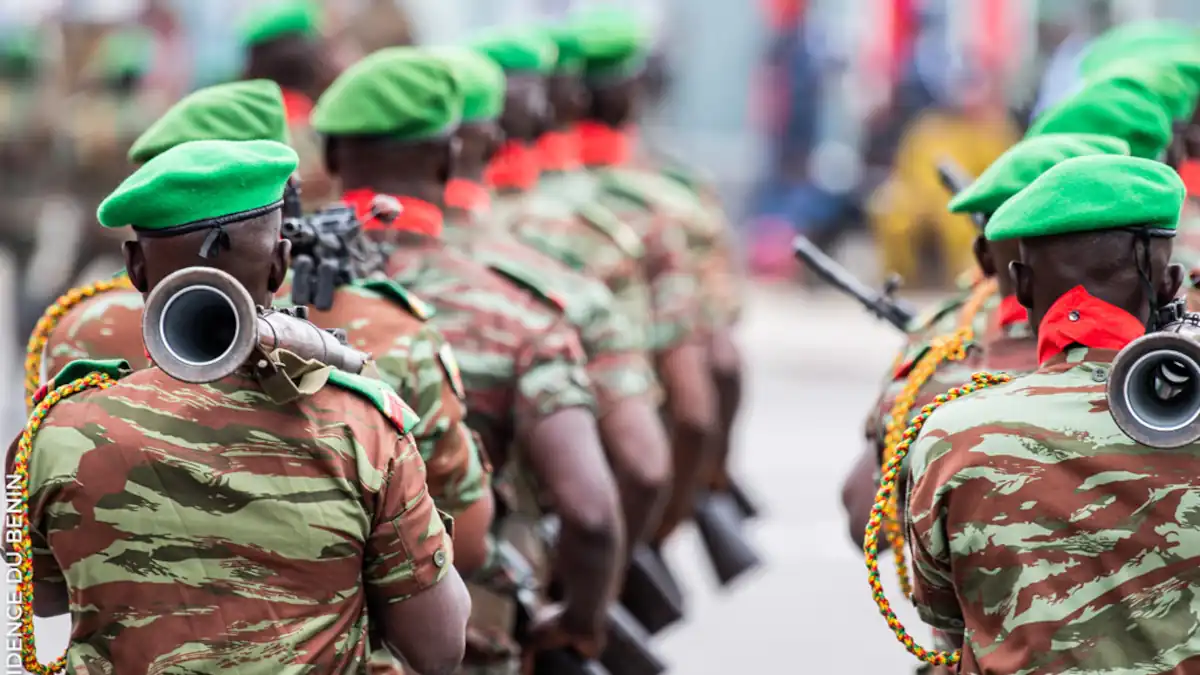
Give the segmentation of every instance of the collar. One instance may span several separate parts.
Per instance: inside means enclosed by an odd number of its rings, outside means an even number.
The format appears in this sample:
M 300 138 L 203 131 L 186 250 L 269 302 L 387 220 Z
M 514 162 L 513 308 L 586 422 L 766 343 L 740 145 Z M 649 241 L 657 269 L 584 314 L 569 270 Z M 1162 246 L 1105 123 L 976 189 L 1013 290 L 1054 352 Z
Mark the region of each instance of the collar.
M 1119 350 L 1138 337 L 1145 334 L 1145 326 L 1137 318 L 1125 311 L 1090 294 L 1083 286 L 1079 285 L 1070 290 L 1055 302 L 1043 318 L 1038 331 L 1038 363 L 1043 364 L 1073 345 L 1077 345 L 1093 349 Z
M 623 131 L 596 122 L 587 121 L 578 123 L 576 128 L 580 141 L 581 159 L 586 166 L 615 166 L 625 164 L 630 160 L 632 143 L 629 136 Z
M 456 178 L 449 181 L 447 185 L 444 198 L 446 207 L 472 213 L 485 212 L 491 209 L 491 193 L 483 184 L 469 180 Z
M 286 118 L 289 125 L 308 124 L 313 105 L 312 100 L 306 95 L 298 91 L 289 89 L 283 89 L 283 100 Z
M 1200 197 L 1200 161 L 1194 160 L 1189 160 L 1182 163 L 1178 171 L 1180 177 L 1186 188 L 1187 195 L 1193 197 Z
M 1004 328 L 1022 322 L 1027 322 L 1029 319 L 1028 310 L 1020 304 L 1015 295 L 1009 295 L 1002 298 L 997 308 L 995 313 L 999 327 Z
M 437 239 L 441 234 L 443 223 L 443 214 L 440 208 L 433 204 L 416 198 L 400 196 L 393 196 L 403 209 L 392 223 L 386 223 L 375 216 L 373 212 L 373 202 L 378 193 L 368 189 L 358 189 L 345 192 L 342 196 L 341 201 L 352 207 L 366 231 L 388 229 L 418 233 Z
M 575 170 L 581 167 L 581 140 L 575 128 L 565 131 L 550 131 L 539 137 L 536 143 L 536 149 L 542 170 L 546 172 L 554 171 L 561 172 Z
M 484 173 L 485 184 L 498 190 L 523 192 L 531 190 L 536 184 L 540 175 L 539 158 L 537 151 L 518 141 L 510 141 L 505 143 L 492 159 Z

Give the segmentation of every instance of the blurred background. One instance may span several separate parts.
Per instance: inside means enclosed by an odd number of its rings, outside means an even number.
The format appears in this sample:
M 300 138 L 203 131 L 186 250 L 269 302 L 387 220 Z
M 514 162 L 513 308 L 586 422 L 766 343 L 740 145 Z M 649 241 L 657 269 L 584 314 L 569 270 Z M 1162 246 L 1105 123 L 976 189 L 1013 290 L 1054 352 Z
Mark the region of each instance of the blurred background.
M 874 614 L 859 553 L 847 540 L 837 497 L 838 484 L 860 449 L 861 423 L 900 337 L 844 298 L 814 286 L 790 255 L 792 233 L 803 232 L 869 282 L 898 272 L 909 292 L 930 301 L 970 267 L 971 221 L 943 213 L 947 194 L 936 178 L 935 163 L 945 156 L 975 176 L 1021 134 L 1031 115 L 1073 90 L 1077 59 L 1092 37 L 1117 22 L 1169 17 L 1200 24 L 1197 0 L 625 0 L 653 25 L 663 66 L 660 95 L 644 121 L 643 138 L 708 174 L 719 188 L 738 233 L 748 270 L 755 278 L 742 337 L 750 363 L 750 384 L 739 434 L 742 471 L 768 504 L 769 516 L 756 533 L 769 569 L 726 595 L 716 595 L 695 543 L 685 536 L 668 552 L 695 593 L 689 623 L 668 634 L 662 648 L 680 673 L 758 672 L 793 660 L 799 672 L 911 672 L 913 663 Z M 123 158 L 129 141 L 171 103 L 192 89 L 241 77 L 243 58 L 237 39 L 240 16 L 269 0 L 0 0 L 0 256 L 0 309 L 9 359 L 0 359 L 0 432 L 15 434 L 22 422 L 20 359 L 29 330 L 46 305 L 68 286 L 114 272 L 121 264 L 117 244 L 94 224 L 94 206 L 131 170 Z M 323 0 L 325 34 L 335 58 L 344 65 L 384 45 L 453 42 L 485 27 L 561 16 L 584 3 L 573 0 Z M 149 36 L 137 54 L 101 54 L 104 35 L 136 26 Z M 67 624 L 60 619 L 38 623 L 44 661 L 65 647 Z

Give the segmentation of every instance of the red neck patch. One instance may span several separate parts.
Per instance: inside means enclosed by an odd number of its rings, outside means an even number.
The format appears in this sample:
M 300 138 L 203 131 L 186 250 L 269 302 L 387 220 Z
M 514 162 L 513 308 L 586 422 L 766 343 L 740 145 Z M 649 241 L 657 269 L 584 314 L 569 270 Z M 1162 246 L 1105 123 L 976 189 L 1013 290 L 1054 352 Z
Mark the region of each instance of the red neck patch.
M 621 130 L 594 122 L 582 122 L 576 127 L 580 142 L 581 158 L 585 166 L 618 166 L 630 162 L 632 144 L 629 136 Z
M 1119 350 L 1135 339 L 1145 334 L 1145 327 L 1142 322 L 1127 312 L 1090 294 L 1081 284 L 1070 290 L 1055 302 L 1042 320 L 1038 332 L 1038 363 L 1042 364 L 1074 344 L 1096 349 Z
M 484 185 L 470 180 L 456 178 L 449 181 L 446 187 L 444 199 L 447 207 L 464 211 L 470 213 L 480 213 L 488 211 L 491 206 L 491 193 Z
M 516 141 L 508 141 L 495 155 L 484 173 L 484 181 L 486 185 L 498 190 L 524 192 L 532 189 L 536 184 L 540 175 L 539 156 L 536 150 Z
M 443 213 L 439 207 L 426 201 L 410 197 L 396 196 L 391 197 L 402 207 L 400 212 L 390 223 L 377 217 L 375 210 L 375 200 L 380 194 L 370 189 L 349 190 L 343 194 L 341 200 L 352 208 L 362 224 L 364 230 L 397 230 L 417 233 L 436 238 L 441 236 L 443 224 Z

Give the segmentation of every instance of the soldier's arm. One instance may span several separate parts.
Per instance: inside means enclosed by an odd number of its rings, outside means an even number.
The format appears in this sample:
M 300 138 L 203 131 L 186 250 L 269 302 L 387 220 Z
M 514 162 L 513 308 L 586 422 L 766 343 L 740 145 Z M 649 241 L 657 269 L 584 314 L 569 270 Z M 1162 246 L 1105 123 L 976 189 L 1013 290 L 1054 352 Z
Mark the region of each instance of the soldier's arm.
M 454 542 L 456 567 L 466 575 L 485 565 L 488 555 L 488 536 L 494 512 L 489 465 L 474 435 L 466 425 L 461 377 L 454 354 L 442 336 L 430 327 L 415 334 L 399 338 L 387 357 L 380 362 L 391 366 L 394 361 L 404 360 L 406 375 L 398 384 L 397 391 L 421 419 L 412 430 L 427 471 L 427 484 L 437 507 L 455 518 Z
M 411 436 L 399 436 L 382 421 L 373 434 L 361 440 L 369 457 L 378 458 L 377 467 L 383 474 L 382 482 L 374 496 L 366 484 L 362 492 L 374 501 L 372 527 L 366 546 L 363 575 L 372 623 L 385 644 L 421 673 L 439 675 L 452 673 L 461 662 L 464 653 L 466 625 L 470 610 L 470 600 L 463 583 L 453 567 L 453 550 L 449 533 L 427 490 L 424 464 Z
M 948 500 L 952 492 L 954 469 L 950 464 L 954 448 L 947 449 L 947 439 L 934 428 L 927 428 L 913 445 L 908 464 L 911 475 L 906 509 L 907 537 L 912 553 L 913 601 L 922 620 L 933 628 L 956 637 L 963 633 L 963 615 L 954 586 L 946 518 Z
M 657 385 L 643 336 L 636 323 L 614 307 L 611 294 L 605 292 L 605 298 L 598 298 L 587 327 L 592 348 L 587 367 L 599 404 L 598 422 L 601 439 L 619 487 L 627 539 L 631 545 L 643 541 L 652 534 L 669 493 L 671 468 L 670 445 L 657 409 Z
M 562 522 L 554 570 L 565 591 L 566 605 L 561 625 L 571 636 L 596 641 L 603 632 L 605 608 L 615 589 L 623 553 L 623 534 L 615 483 L 604 456 L 593 413 L 594 399 L 584 367 L 583 353 L 576 334 L 560 321 L 544 334 L 530 336 L 518 364 L 519 378 L 515 409 L 518 437 L 527 453 L 530 466 Z
M 53 484 L 40 485 L 37 476 L 30 476 L 29 489 L 29 511 L 31 547 L 33 555 L 33 578 L 34 588 L 33 607 L 35 616 L 40 617 L 60 616 L 69 612 L 69 593 L 62 570 L 49 548 L 45 523 L 45 516 L 58 487 Z M 19 524 L 14 516 L 9 515 L 4 521 L 4 543 L 7 561 L 16 560 L 16 545 L 20 539 Z M 5 466 L 6 486 L 15 479 L 15 457 L 19 435 L 9 446 Z M 55 450 L 51 448 L 41 450 L 48 453 Z

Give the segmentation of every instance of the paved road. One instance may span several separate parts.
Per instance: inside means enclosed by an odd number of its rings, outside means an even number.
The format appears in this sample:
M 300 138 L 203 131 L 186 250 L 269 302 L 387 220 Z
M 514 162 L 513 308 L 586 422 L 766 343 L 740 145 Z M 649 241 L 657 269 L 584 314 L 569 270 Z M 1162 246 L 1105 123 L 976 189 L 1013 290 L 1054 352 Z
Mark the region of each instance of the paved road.
M 889 328 L 864 316 L 856 307 L 830 295 L 808 295 L 791 288 L 756 288 L 742 336 L 750 365 L 746 412 L 738 432 L 740 444 L 739 473 L 760 495 L 768 516 L 754 528 L 754 537 L 768 563 L 762 573 L 725 592 L 718 591 L 693 531 L 684 531 L 667 552 L 691 594 L 690 620 L 662 637 L 661 652 L 681 675 L 760 672 L 811 673 L 907 673 L 915 663 L 891 636 L 869 596 L 861 554 L 847 542 L 839 499 L 840 481 L 858 450 L 862 416 L 899 341 Z M 66 641 L 67 621 L 58 619 L 36 624 L 44 661 L 61 653 Z M 920 625 L 913 612 L 902 606 L 899 616 L 910 625 Z M 9 368 L 3 382 L 17 382 L 13 363 L 0 364 Z M 915 630 L 922 641 L 927 633 Z

